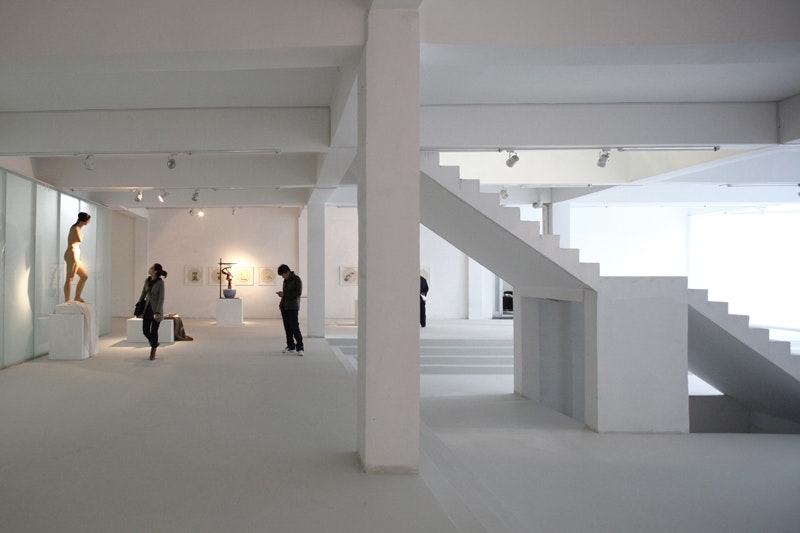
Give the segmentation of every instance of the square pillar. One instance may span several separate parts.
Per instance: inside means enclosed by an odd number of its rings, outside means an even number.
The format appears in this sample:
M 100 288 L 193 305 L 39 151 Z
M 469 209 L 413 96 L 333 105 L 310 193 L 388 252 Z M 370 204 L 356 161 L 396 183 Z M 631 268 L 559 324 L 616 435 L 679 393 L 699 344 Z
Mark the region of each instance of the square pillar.
M 419 239 L 420 208 L 419 149 L 419 14 L 417 9 L 373 9 L 368 16 L 368 35 L 359 78 L 359 145 L 358 212 L 359 216 L 358 361 L 358 454 L 366 471 L 416 473 L 419 465 Z

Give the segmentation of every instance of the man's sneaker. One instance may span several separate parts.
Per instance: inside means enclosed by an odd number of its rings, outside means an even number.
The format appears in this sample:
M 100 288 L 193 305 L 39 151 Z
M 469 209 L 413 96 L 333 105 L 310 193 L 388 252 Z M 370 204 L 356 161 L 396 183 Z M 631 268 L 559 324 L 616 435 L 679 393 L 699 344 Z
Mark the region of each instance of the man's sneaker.
M 296 349 L 287 347 L 282 350 L 282 353 L 295 353 L 295 350 Z
M 304 354 L 304 350 L 300 349 L 298 349 L 297 352 L 296 352 L 298 356 L 303 356 Z

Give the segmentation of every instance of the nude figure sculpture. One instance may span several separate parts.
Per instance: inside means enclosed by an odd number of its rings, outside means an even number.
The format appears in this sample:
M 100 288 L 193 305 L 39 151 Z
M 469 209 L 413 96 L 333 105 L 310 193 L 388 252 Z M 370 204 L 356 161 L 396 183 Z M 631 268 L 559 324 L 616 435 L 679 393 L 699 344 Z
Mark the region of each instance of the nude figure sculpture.
M 79 279 L 76 288 L 74 301 L 85 302 L 81 297 L 82 291 L 88 278 L 88 273 L 85 267 L 80 260 L 80 244 L 83 239 L 82 228 L 88 224 L 91 218 L 90 214 L 83 212 L 79 212 L 77 221 L 70 228 L 68 238 L 68 245 L 64 255 L 66 263 L 66 281 L 64 287 L 65 302 L 69 302 L 72 284 L 76 275 Z

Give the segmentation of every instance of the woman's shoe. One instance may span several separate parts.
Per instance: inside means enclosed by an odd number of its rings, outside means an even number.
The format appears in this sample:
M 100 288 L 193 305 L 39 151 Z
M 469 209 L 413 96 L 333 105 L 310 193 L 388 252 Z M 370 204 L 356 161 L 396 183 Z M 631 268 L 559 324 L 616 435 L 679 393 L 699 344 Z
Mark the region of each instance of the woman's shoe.
M 149 359 L 152 360 L 156 359 L 155 358 L 156 352 L 156 347 L 151 347 L 150 355 Z

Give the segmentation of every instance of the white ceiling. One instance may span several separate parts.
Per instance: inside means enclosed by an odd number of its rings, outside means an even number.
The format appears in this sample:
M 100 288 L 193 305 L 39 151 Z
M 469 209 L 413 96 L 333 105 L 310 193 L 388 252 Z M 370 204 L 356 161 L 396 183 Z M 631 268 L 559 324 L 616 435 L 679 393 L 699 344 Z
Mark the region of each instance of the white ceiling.
M 0 155 L 34 155 L 38 179 L 112 205 L 133 206 L 129 189 L 173 189 L 170 205 L 192 205 L 185 192 L 200 187 L 216 192 L 218 205 L 298 205 L 312 199 L 314 191 L 354 182 L 347 170 L 355 149 L 354 73 L 361 54 L 368 1 L 302 0 L 289 7 L 272 3 L 260 17 L 278 21 L 272 30 L 258 35 L 244 2 L 230 2 L 224 15 L 211 8 L 206 21 L 199 8 L 190 18 L 210 36 L 159 20 L 153 23 L 142 13 L 135 22 L 150 39 L 143 41 L 115 17 L 114 7 L 94 0 L 68 8 L 40 0 L 0 5 L 0 108 Z M 661 125 L 643 121 L 623 107 L 621 115 L 605 123 L 569 124 L 574 145 L 547 146 L 548 132 L 562 129 L 585 106 L 639 106 L 647 112 L 665 104 L 707 104 L 723 150 L 735 149 L 728 163 L 704 163 L 693 156 L 691 168 L 653 167 L 637 189 L 637 199 L 646 196 L 644 183 L 799 183 L 800 153 L 792 146 L 776 147 L 777 132 L 748 131 L 747 119 L 729 120 L 734 127 L 724 130 L 728 105 L 737 112 L 762 104 L 773 106 L 800 93 L 800 9 L 785 1 L 774 15 L 774 33 L 767 19 L 753 25 L 762 33 L 738 37 L 717 26 L 707 39 L 701 28 L 670 40 L 658 20 L 646 18 L 632 22 L 635 33 L 647 36 L 646 26 L 659 37 L 638 42 L 613 41 L 597 27 L 594 35 L 554 30 L 550 42 L 525 34 L 524 17 L 561 16 L 558 5 L 534 8 L 518 1 L 478 2 L 480 6 L 507 4 L 516 8 L 508 33 L 458 35 L 443 12 L 451 2 L 422 1 L 422 28 L 420 94 L 424 129 L 447 132 L 461 128 L 435 117 L 446 116 L 450 106 L 465 106 L 463 116 L 507 116 L 508 106 L 522 106 L 522 117 L 559 112 L 542 122 L 524 119 L 507 128 L 508 119 L 471 124 L 484 150 L 506 147 L 519 149 L 588 148 L 593 153 L 602 145 L 604 126 L 625 128 L 619 139 L 644 139 Z M 195 111 L 212 110 L 219 116 L 179 142 L 129 140 L 130 152 L 107 139 L 125 137 L 127 118 L 155 128 L 159 123 L 142 117 L 154 110 L 163 111 L 159 135 Z M 232 126 L 229 110 L 257 113 L 285 109 L 285 135 L 263 147 Z M 497 174 L 483 169 L 487 183 L 534 187 L 553 183 L 547 171 L 513 177 L 501 163 Z M 322 142 L 302 128 L 312 127 L 292 121 L 298 109 L 328 110 L 328 141 Z M 589 160 L 587 172 L 558 186 L 586 186 L 587 177 L 599 184 L 604 179 Z M 478 147 L 439 133 L 436 148 L 473 151 Z M 178 0 L 164 0 L 142 9 L 177 14 Z M 214 16 L 241 20 L 244 30 L 231 23 L 214 34 Z M 307 25 L 309 8 L 338 26 Z M 478 23 L 483 11 L 476 9 L 474 16 L 459 11 L 463 27 Z M 786 13 L 798 18 L 793 38 L 787 38 Z M 178 168 L 168 172 L 165 163 L 168 153 L 178 152 Z M 78 21 L 91 20 L 72 32 L 61 24 L 63 18 Z M 42 123 L 59 123 L 59 133 L 41 132 Z M 94 170 L 83 169 L 83 158 L 96 153 Z M 111 19 L 116 25 L 98 37 L 97 30 Z M 628 5 L 621 0 L 603 0 L 610 7 Z M 714 21 L 712 10 L 693 14 Z M 627 186 L 617 192 L 621 199 L 634 188 Z M 197 128 L 194 116 L 186 121 L 187 128 Z M 86 124 L 104 132 L 93 136 Z M 680 128 L 672 131 L 670 139 L 680 138 Z M 619 153 L 611 161 L 621 161 L 628 156 Z M 697 144 L 687 130 L 686 143 Z

